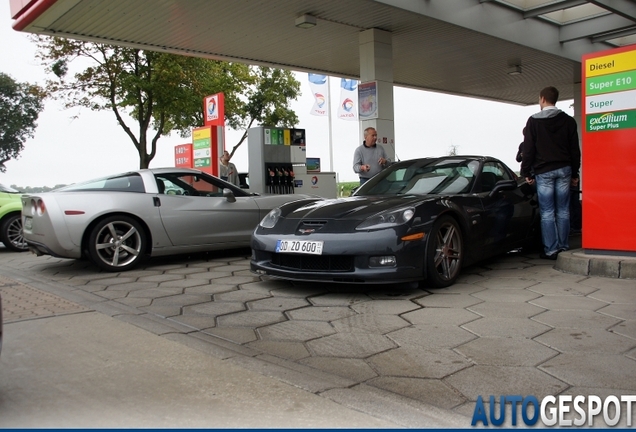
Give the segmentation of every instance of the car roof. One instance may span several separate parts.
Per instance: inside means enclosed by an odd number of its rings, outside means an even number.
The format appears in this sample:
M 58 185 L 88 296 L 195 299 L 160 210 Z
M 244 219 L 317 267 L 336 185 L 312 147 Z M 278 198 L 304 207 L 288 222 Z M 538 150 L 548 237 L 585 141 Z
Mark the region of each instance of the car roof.
M 498 159 L 489 156 L 469 155 L 446 155 L 448 156 L 432 157 L 418 158 L 410 159 L 406 160 L 396 161 L 396 164 L 401 163 L 411 163 L 417 161 L 431 161 L 454 160 L 475 160 L 479 161 L 496 160 L 498 161 Z
M 194 174 L 199 174 L 203 173 L 203 171 L 191 168 L 169 167 L 160 167 L 156 168 L 142 169 L 135 172 L 139 172 L 148 171 L 157 174 L 176 172 L 190 172 Z

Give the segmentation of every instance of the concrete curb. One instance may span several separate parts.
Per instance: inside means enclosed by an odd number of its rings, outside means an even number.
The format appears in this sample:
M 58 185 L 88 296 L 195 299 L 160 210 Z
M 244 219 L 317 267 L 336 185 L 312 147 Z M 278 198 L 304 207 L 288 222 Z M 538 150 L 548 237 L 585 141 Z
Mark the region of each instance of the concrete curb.
M 605 255 L 587 253 L 582 249 L 576 249 L 560 253 L 555 265 L 555 269 L 568 273 L 587 276 L 593 276 L 622 279 L 636 279 L 636 257 Z

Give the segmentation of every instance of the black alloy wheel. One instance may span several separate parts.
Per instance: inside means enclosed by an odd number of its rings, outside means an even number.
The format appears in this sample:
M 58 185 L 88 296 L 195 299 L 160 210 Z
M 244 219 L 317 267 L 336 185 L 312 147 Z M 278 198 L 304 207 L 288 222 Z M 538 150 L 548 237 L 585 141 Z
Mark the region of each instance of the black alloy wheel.
M 455 283 L 459 275 L 463 261 L 463 245 L 462 234 L 457 222 L 452 216 L 441 216 L 436 222 L 429 235 L 427 246 L 427 261 L 426 265 L 427 273 L 427 284 L 438 288 L 447 287 Z

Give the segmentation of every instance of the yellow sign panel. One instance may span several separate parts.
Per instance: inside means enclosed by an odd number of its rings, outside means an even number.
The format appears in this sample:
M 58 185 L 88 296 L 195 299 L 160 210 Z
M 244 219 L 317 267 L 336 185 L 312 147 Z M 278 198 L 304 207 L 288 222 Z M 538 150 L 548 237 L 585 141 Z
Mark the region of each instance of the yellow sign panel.
M 590 77 L 632 70 L 636 69 L 636 51 L 629 51 L 621 53 L 589 59 L 585 60 L 585 67 L 586 77 Z
M 210 138 L 211 136 L 211 129 L 210 127 L 207 127 L 203 128 L 193 129 L 193 140 L 197 140 L 201 139 Z

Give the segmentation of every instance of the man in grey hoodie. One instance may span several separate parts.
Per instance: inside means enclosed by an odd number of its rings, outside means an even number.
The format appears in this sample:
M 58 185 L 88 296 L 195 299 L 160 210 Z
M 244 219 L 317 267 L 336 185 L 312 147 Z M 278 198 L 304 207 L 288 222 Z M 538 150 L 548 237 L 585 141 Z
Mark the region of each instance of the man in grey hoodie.
M 364 184 L 367 180 L 377 174 L 388 165 L 390 161 L 387 156 L 383 147 L 377 145 L 377 132 L 374 127 L 369 127 L 364 130 L 364 143 L 355 149 L 353 161 L 353 170 L 360 176 L 360 185 Z
M 578 186 L 581 157 L 576 121 L 555 106 L 560 92 L 554 87 L 547 87 L 540 91 L 540 112 L 533 115 L 528 119 L 524 132 L 523 152 L 521 174 L 531 186 L 536 182 L 541 221 L 542 238 L 544 249 L 540 256 L 545 259 L 556 260 L 558 253 L 569 248 L 568 239 L 570 228 L 569 204 L 570 200 L 570 186 Z

